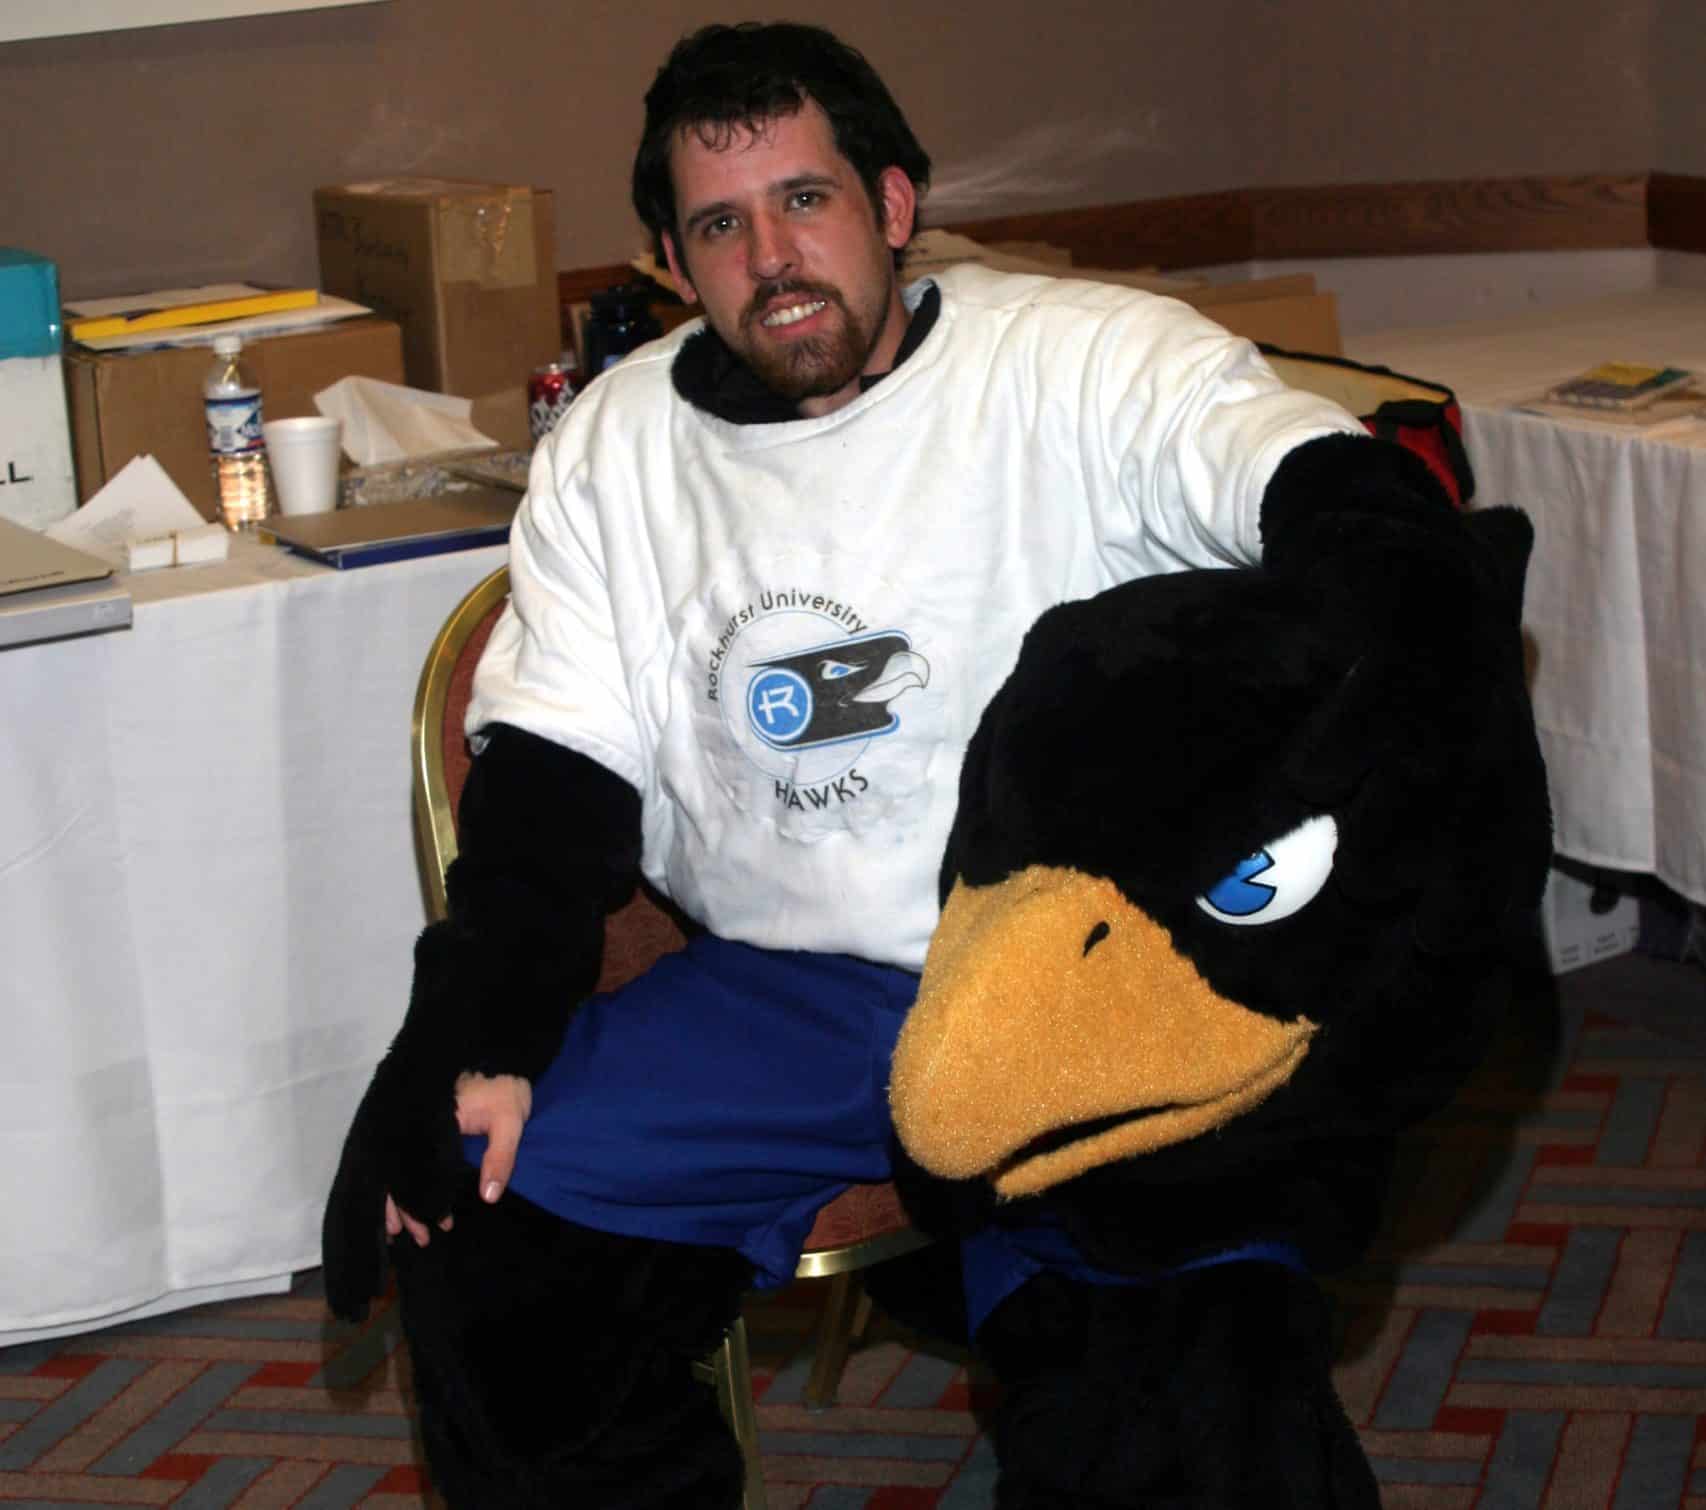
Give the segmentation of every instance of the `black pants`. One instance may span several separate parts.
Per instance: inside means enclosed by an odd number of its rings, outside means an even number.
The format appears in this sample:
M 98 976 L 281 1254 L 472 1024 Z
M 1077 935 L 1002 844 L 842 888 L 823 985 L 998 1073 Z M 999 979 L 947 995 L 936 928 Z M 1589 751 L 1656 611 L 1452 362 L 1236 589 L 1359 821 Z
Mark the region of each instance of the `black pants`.
M 455 1510 L 719 1510 L 740 1505 L 744 1466 L 733 1437 L 718 1413 L 713 1391 L 690 1373 L 692 1362 L 710 1353 L 735 1315 L 752 1274 L 750 1264 L 735 1252 L 608 1235 L 572 1225 L 511 1194 L 492 1207 L 474 1197 L 471 1178 L 449 1233 L 436 1231 L 424 1249 L 404 1235 L 392 1244 L 428 1466 L 434 1485 Z

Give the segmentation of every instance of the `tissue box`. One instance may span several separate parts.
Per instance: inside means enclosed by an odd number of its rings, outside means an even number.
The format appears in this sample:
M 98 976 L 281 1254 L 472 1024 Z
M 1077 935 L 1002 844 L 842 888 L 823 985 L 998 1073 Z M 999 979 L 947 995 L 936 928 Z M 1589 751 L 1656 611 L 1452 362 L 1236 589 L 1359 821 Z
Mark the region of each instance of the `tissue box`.
M 70 514 L 77 505 L 61 348 L 61 319 L 56 266 L 51 261 L 26 251 L 0 247 L 0 517 L 40 530 Z
M 66 358 L 79 501 L 85 501 L 138 454 L 152 454 L 198 511 L 209 520 L 218 517 L 202 400 L 202 385 L 213 358 L 210 346 L 199 345 L 118 352 L 96 352 L 73 347 Z M 243 364 L 261 388 L 265 418 L 272 419 L 316 414 L 312 395 L 348 375 L 370 376 L 392 382 L 402 382 L 402 349 L 400 328 L 390 320 L 367 316 L 244 343 Z
M 555 265 L 553 198 L 549 190 L 439 178 L 396 178 L 320 188 L 314 192 L 321 287 L 396 319 L 403 329 L 405 373 L 409 386 L 476 399 L 513 395 L 524 413 L 526 382 L 535 368 L 558 359 L 563 344 Z

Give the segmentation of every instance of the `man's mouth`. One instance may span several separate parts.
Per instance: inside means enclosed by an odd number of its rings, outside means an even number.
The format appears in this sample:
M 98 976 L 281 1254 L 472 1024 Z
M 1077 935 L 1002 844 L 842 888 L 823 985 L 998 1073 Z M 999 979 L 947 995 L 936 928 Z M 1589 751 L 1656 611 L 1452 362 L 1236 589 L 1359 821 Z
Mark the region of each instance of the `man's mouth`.
M 814 299 L 788 305 L 772 310 L 765 314 L 759 322 L 763 327 L 772 329 L 793 325 L 818 313 L 827 307 L 828 301 L 824 299 Z

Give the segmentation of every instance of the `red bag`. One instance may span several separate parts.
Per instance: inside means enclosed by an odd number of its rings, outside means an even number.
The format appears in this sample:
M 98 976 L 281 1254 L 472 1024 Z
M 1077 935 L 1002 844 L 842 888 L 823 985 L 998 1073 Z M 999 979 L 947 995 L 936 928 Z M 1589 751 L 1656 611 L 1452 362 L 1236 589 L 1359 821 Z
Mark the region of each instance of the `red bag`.
M 1377 437 L 1396 441 L 1420 455 L 1429 465 L 1459 509 L 1466 507 L 1473 495 L 1475 478 L 1462 440 L 1462 414 L 1454 392 L 1445 386 L 1337 357 L 1291 352 L 1264 344 L 1259 347 L 1277 374 L 1289 385 L 1327 397 L 1349 410 Z

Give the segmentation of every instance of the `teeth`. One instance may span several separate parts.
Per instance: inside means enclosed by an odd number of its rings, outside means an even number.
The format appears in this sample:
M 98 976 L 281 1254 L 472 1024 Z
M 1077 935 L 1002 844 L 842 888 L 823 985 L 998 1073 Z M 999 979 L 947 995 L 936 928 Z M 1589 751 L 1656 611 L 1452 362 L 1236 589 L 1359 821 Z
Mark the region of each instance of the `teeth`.
M 790 325 L 817 313 L 826 307 L 827 301 L 819 300 L 774 311 L 764 317 L 761 323 L 767 327 L 774 327 Z

